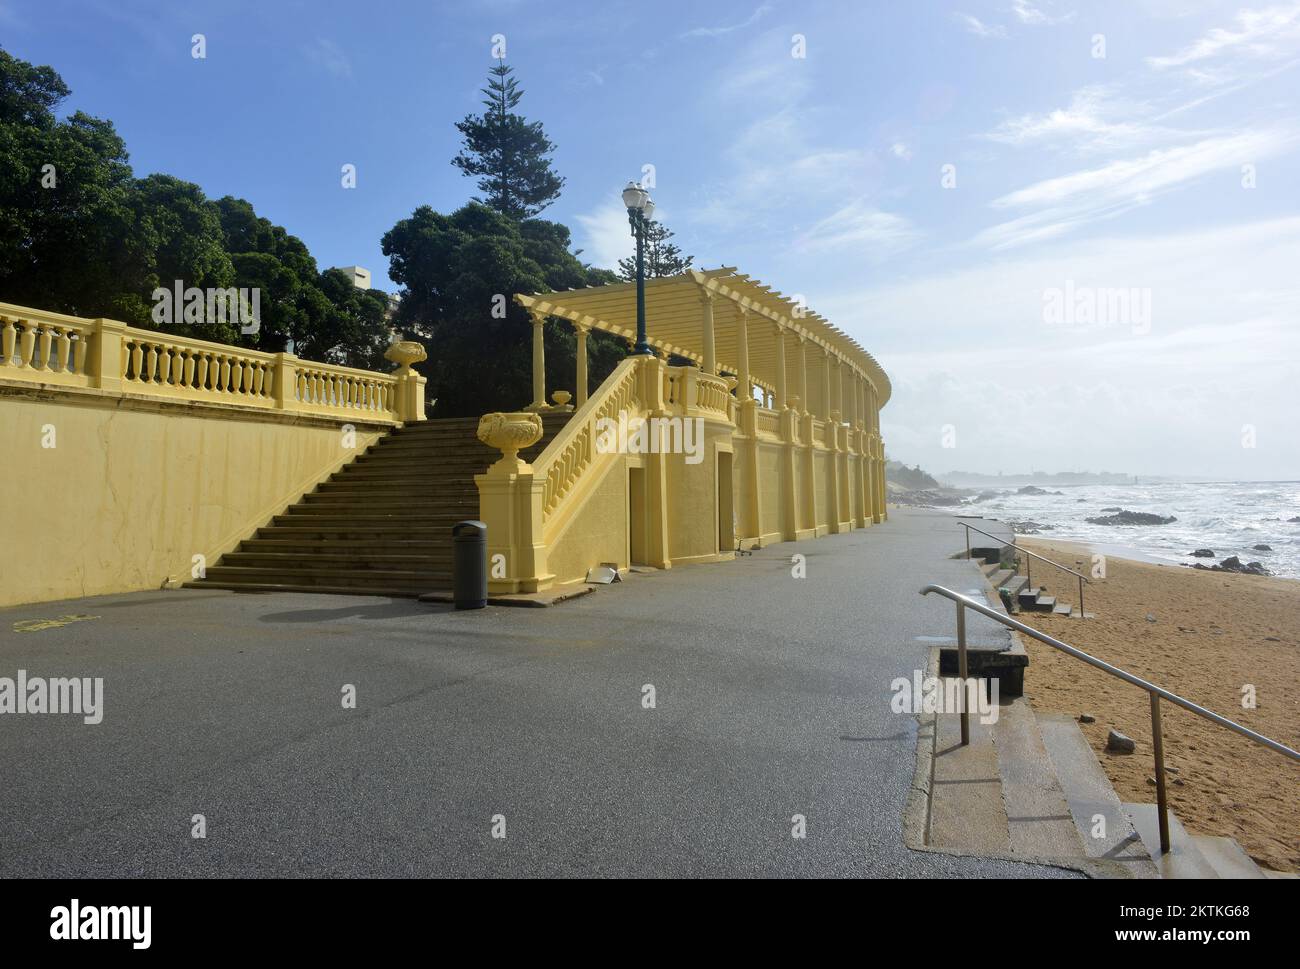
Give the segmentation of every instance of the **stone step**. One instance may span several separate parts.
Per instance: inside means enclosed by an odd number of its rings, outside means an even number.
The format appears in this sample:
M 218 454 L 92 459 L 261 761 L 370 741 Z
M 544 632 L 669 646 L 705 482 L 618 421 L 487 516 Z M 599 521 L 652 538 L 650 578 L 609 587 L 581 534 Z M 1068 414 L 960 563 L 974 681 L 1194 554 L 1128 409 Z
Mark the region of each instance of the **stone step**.
M 1088 855 L 1069 808 L 1052 762 L 1046 751 L 1034 713 L 1026 700 L 1020 699 L 1001 705 L 999 718 L 993 729 L 1004 803 L 1006 809 L 1012 854 L 1028 858 L 1082 858 Z
M 989 576 L 989 581 L 995 589 L 1000 588 L 1014 573 L 1008 569 L 998 569 Z
M 364 515 L 338 514 L 303 515 L 299 514 L 274 516 L 270 527 L 284 526 L 332 531 L 365 531 L 386 527 L 392 532 L 401 532 L 412 527 L 427 528 L 436 528 L 447 523 L 448 516 L 453 519 L 452 524 L 461 520 L 476 520 L 479 509 L 475 506 L 464 510 L 444 509 L 437 513 L 419 514 L 393 514 L 369 513 Z
M 416 599 L 426 591 L 436 591 L 440 588 L 450 588 L 449 580 L 444 586 L 433 585 L 422 591 L 394 588 L 361 588 L 348 586 L 305 585 L 286 582 L 262 582 L 218 581 L 206 579 L 182 583 L 188 589 L 222 590 L 251 593 L 266 592 L 287 592 L 344 595 L 358 595 Z
M 378 589 L 401 589 L 413 592 L 426 591 L 444 587 L 450 582 L 450 571 L 419 571 L 339 568 L 315 570 L 302 570 L 285 567 L 254 567 L 217 565 L 207 568 L 205 578 L 217 582 L 243 582 Z
M 1215 879 L 1221 877 L 1201 852 L 1172 811 L 1169 812 L 1170 852 L 1164 855 L 1160 854 L 1157 808 L 1155 804 L 1123 803 L 1123 810 L 1137 831 L 1147 851 L 1151 856 L 1160 877 L 1170 879 L 1186 879 L 1190 878 Z
M 1263 869 L 1249 856 L 1234 838 L 1229 837 L 1202 835 L 1192 835 L 1192 840 L 1199 852 L 1217 873 L 1219 878 L 1228 879 L 1264 879 L 1266 876 Z
M 282 552 L 309 555 L 320 553 L 329 554 L 336 548 L 372 555 L 423 556 L 450 557 L 452 545 L 450 532 L 439 532 L 437 541 L 405 541 L 394 538 L 390 540 L 352 540 L 345 542 L 336 542 L 332 540 L 315 540 L 298 537 L 261 537 L 246 539 L 241 542 L 238 552 Z
M 448 571 L 452 560 L 450 547 L 444 555 L 424 555 L 359 551 L 350 548 L 345 551 L 329 551 L 318 549 L 305 551 L 269 550 L 260 549 L 227 553 L 221 560 L 221 567 L 280 568 L 296 572 L 309 571 L 355 570 L 422 573 Z
M 245 540 L 258 542 L 266 540 L 292 542 L 344 542 L 375 543 L 390 546 L 407 541 L 414 543 L 431 543 L 448 541 L 452 522 L 436 528 L 410 528 L 405 525 L 380 526 L 370 527 L 343 524 L 336 527 L 326 527 L 314 525 L 293 525 L 267 526 L 258 529 L 253 538 Z
M 1090 857 L 1120 862 L 1137 877 L 1154 877 L 1155 871 L 1151 858 L 1078 724 L 1071 716 L 1053 713 L 1037 713 L 1036 717 L 1043 746 L 1052 764 L 1086 854 Z
M 1023 576 L 1013 575 L 1003 582 L 1000 588 L 1005 588 L 1013 598 L 1017 597 L 1027 584 L 1027 579 Z
M 1052 613 L 1056 615 L 1071 616 L 1073 612 L 1073 608 L 1069 604 L 1057 602 L 1052 609 Z

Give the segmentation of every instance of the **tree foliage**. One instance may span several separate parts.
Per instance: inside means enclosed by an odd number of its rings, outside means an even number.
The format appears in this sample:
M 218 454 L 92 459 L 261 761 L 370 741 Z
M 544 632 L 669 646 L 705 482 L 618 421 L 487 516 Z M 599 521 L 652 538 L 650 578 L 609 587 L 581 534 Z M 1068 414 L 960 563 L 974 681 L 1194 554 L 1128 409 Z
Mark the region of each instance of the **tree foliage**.
M 512 299 L 515 294 L 598 285 L 614 281 L 614 274 L 584 265 L 571 251 L 568 227 L 544 220 L 517 221 L 482 204 L 473 201 L 448 216 L 423 205 L 383 236 L 383 251 L 390 259 L 390 276 L 405 288 L 397 322 L 429 346 L 427 373 L 440 416 L 470 416 L 505 407 L 522 407 L 531 401 L 531 323 L 527 313 Z M 575 388 L 575 338 L 570 328 L 550 321 L 545 328 L 547 383 L 549 389 Z M 628 351 L 623 342 L 598 333 L 589 342 L 590 376 L 595 386 Z
M 530 122 L 513 111 L 524 93 L 512 76 L 513 69 L 500 61 L 490 72 L 488 87 L 483 89 L 485 112 L 480 115 L 468 115 L 455 125 L 463 137 L 464 146 L 452 163 L 467 176 L 477 176 L 481 197 L 474 199 L 518 221 L 535 216 L 558 198 L 565 180 L 553 171 L 550 156 L 554 149 L 540 122 Z
M 650 220 L 646 228 L 643 256 L 646 278 L 652 278 L 676 275 L 686 271 L 693 263 L 693 256 L 683 256 L 679 247 L 670 241 L 674 234 L 658 221 Z M 625 280 L 634 281 L 636 277 L 636 259 L 634 255 L 618 260 L 618 275 Z
M 334 269 L 321 274 L 303 242 L 256 214 L 248 201 L 227 197 L 214 202 L 196 185 L 163 173 L 134 178 L 124 143 L 110 122 L 77 112 L 60 121 L 54 111 L 71 93 L 53 68 L 32 66 L 0 49 L 0 300 L 81 316 L 115 318 L 138 327 L 157 328 L 151 314 L 154 289 L 174 286 L 260 289 L 261 330 L 245 336 L 232 319 L 186 324 L 178 313 L 164 328 L 169 332 L 278 351 L 289 341 L 303 358 L 370 367 L 383 366 L 382 353 L 387 343 L 387 294 L 357 290 L 345 274 Z

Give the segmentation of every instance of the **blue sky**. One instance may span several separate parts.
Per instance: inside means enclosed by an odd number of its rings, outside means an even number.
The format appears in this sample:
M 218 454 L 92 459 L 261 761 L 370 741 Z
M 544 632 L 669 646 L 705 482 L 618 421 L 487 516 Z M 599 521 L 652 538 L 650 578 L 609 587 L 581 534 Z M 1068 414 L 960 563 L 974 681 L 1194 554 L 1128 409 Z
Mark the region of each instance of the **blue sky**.
M 1300 2 L 1250 4 L 1167 0 L 982 0 L 966 3 L 627 2 L 293 3 L 0 0 L 0 44 L 23 59 L 54 65 L 73 89 L 70 106 L 112 119 L 127 141 L 137 173 L 163 171 L 199 183 L 212 198 L 234 193 L 305 240 L 322 265 L 364 264 L 387 286 L 379 237 L 420 203 L 451 211 L 474 189 L 449 163 L 459 146 L 453 122 L 477 109 L 493 36 L 501 33 L 526 94 L 520 110 L 546 125 L 567 189 L 545 216 L 569 224 L 587 260 L 610 266 L 630 245 L 617 190 L 653 164 L 660 215 L 702 266 L 734 265 L 821 311 L 879 357 L 896 386 L 882 423 L 891 455 L 939 471 L 1108 470 L 1237 478 L 1300 478 L 1297 375 L 1300 370 L 1300 116 Z M 1065 293 L 1134 293 L 1132 309 L 1104 322 L 1048 319 L 1044 307 Z M 342 164 L 357 165 L 358 189 L 340 188 Z M 206 34 L 207 59 L 190 57 L 191 34 Z

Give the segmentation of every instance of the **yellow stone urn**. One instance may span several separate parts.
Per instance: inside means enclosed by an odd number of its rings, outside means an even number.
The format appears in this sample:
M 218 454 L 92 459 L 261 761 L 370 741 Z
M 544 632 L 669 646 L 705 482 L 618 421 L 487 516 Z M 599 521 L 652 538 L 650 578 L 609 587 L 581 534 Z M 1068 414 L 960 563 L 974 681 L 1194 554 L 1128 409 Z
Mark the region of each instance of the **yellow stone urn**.
M 404 374 L 409 372 L 412 364 L 427 360 L 427 353 L 423 345 L 416 341 L 404 340 L 398 340 L 391 344 L 385 352 L 385 358 L 399 365 L 398 374 Z
M 481 417 L 477 432 L 478 439 L 485 444 L 503 451 L 503 457 L 492 467 L 491 471 L 518 471 L 527 467 L 526 463 L 518 458 L 518 452 L 535 444 L 543 435 L 543 423 L 539 414 L 532 412 L 493 412 Z
M 568 391 L 558 390 L 552 393 L 552 399 L 557 410 L 566 410 L 570 411 L 574 409 L 570 404 L 572 396 Z

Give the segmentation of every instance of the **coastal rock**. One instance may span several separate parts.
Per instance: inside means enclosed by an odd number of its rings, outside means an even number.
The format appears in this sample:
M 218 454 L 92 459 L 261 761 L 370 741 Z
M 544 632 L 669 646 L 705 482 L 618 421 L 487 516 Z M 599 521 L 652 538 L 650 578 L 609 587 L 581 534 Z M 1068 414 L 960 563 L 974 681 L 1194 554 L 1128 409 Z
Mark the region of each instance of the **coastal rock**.
M 1255 544 L 1252 548 L 1257 551 L 1267 551 L 1271 552 L 1272 550 L 1270 546 L 1266 544 Z
M 926 507 L 946 507 L 962 505 L 963 501 L 961 495 L 930 490 L 915 490 L 891 493 L 890 500 L 899 505 Z
M 1114 526 L 1129 526 L 1160 525 L 1169 524 L 1178 520 L 1173 516 L 1165 516 L 1149 513 L 1120 510 L 1116 514 L 1105 516 L 1091 517 L 1084 519 L 1091 524 Z
M 1188 553 L 1188 556 L 1202 558 L 1212 558 L 1215 556 L 1215 552 L 1211 549 L 1205 548 L 1200 548 Z
M 1189 566 L 1201 570 L 1247 574 L 1262 576 L 1269 576 L 1274 574 L 1259 562 L 1251 562 L 1243 564 L 1238 557 L 1232 556 L 1215 565 L 1206 566 L 1198 562 Z
M 1046 495 L 1050 493 L 1044 489 L 1031 485 L 1018 488 L 1016 494 L 1023 495 Z
M 1299 516 L 1288 519 L 1288 523 L 1300 523 L 1300 516 Z
M 1119 732 L 1111 728 L 1108 734 L 1106 749 L 1114 752 L 1125 753 L 1134 753 L 1136 746 L 1135 741 Z
M 1018 534 L 1030 535 L 1038 533 L 1045 530 L 1052 530 L 1054 526 L 1032 521 L 1023 521 L 1019 522 L 1013 521 L 1008 523 L 1014 532 Z
M 1102 513 L 1114 513 L 1122 511 L 1122 508 L 1115 506 L 1113 507 L 1108 507 L 1100 509 Z
M 1088 713 L 1081 713 L 1078 718 L 1078 722 L 1086 724 L 1094 723 L 1096 718 L 1092 715 Z

